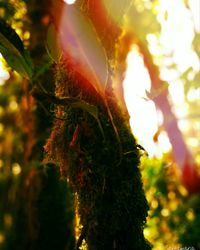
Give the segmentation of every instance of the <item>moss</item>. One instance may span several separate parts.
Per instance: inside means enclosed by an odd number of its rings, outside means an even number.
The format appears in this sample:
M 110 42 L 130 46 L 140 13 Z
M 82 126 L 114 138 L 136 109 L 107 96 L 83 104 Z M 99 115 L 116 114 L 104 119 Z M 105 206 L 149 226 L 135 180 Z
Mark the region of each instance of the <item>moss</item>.
M 127 122 L 122 116 L 118 107 L 115 99 L 111 92 L 106 93 L 107 106 L 104 100 L 83 78 L 69 78 L 66 84 L 67 77 L 62 78 L 57 79 L 57 94 L 62 94 L 67 92 L 76 97 L 98 107 L 99 117 L 104 133 L 103 137 L 96 120 L 86 111 L 70 107 L 70 105 L 56 108 L 54 112 L 60 114 L 60 110 L 65 113 L 66 119 L 61 121 L 55 120 L 54 127 L 50 139 L 46 148 L 49 154 L 56 156 L 56 160 L 65 168 L 65 174 L 78 198 L 78 211 L 80 218 L 80 222 L 83 226 L 80 238 L 77 248 L 81 246 L 82 240 L 85 239 L 89 250 L 116 249 L 122 250 L 129 249 L 135 249 L 139 250 L 150 249 L 149 245 L 145 240 L 143 234 L 143 227 L 146 221 L 148 206 L 143 191 L 139 167 L 140 157 L 134 137 L 131 133 L 130 128 Z M 56 69 L 63 71 L 64 64 L 62 64 L 60 69 Z M 108 106 L 112 116 L 112 122 L 108 110 Z M 68 70 L 67 68 L 64 73 L 67 74 Z M 117 139 L 116 130 L 117 128 L 118 137 Z M 55 125 L 59 123 L 59 128 Z M 63 89 L 65 85 L 67 90 Z
M 60 165 L 61 171 L 69 181 L 72 188 L 77 197 L 77 209 L 82 227 L 81 233 L 78 241 L 76 249 L 80 248 L 85 239 L 88 250 L 116 249 L 119 250 L 146 250 L 151 248 L 143 236 L 143 227 L 146 221 L 148 205 L 144 195 L 139 167 L 140 157 L 135 140 L 132 134 L 127 120 L 122 115 L 112 90 L 111 69 L 112 63 L 115 59 L 118 38 L 121 33 L 121 29 L 113 24 L 107 15 L 104 15 L 101 3 L 85 0 L 78 0 L 76 7 L 81 9 L 90 19 L 94 26 L 105 50 L 108 58 L 109 77 L 104 96 L 96 91 L 93 85 L 78 72 L 73 68 L 69 58 L 65 54 L 55 68 L 55 96 L 61 99 L 66 97 L 75 98 L 77 102 L 82 101 L 97 107 L 99 121 L 93 117 L 88 111 L 83 108 L 75 108 L 69 104 L 55 103 L 54 114 L 55 119 L 53 129 L 45 147 L 47 154 L 47 160 L 53 160 Z M 103 135 L 101 130 L 98 121 L 103 129 Z

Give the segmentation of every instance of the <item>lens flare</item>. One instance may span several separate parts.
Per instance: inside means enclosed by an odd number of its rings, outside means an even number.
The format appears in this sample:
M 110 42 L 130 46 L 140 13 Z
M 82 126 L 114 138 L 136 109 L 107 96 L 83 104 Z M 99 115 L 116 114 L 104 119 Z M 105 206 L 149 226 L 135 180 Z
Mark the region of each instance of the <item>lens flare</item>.
M 75 0 L 64 0 L 65 3 L 70 5 L 75 3 L 77 1 Z

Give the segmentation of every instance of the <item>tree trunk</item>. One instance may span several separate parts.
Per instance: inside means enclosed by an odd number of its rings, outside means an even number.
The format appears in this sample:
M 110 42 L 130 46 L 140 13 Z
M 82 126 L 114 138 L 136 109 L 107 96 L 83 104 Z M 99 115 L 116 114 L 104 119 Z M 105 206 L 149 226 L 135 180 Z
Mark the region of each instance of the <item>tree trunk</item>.
M 140 157 L 136 142 L 132 134 L 127 119 L 122 116 L 121 111 L 113 94 L 111 76 L 109 78 L 104 97 L 98 92 L 93 84 L 82 75 L 78 73 L 70 62 L 70 58 L 64 55 L 55 68 L 55 80 L 56 84 L 55 93 L 55 97 L 50 99 L 55 103 L 55 116 L 54 127 L 50 137 L 45 147 L 49 161 L 59 162 L 62 173 L 66 176 L 74 191 L 77 196 L 78 204 L 78 213 L 80 217 L 80 223 L 82 227 L 76 249 L 79 249 L 85 240 L 88 250 L 116 249 L 119 250 L 143 250 L 151 248 L 144 238 L 143 232 L 143 228 L 146 221 L 148 206 L 143 191 L 139 167 Z M 86 9 L 85 15 L 90 18 L 107 52 L 108 64 L 115 55 L 115 45 L 112 41 L 117 41 L 118 37 L 121 32 L 119 28 L 110 26 L 109 20 L 103 14 L 99 1 L 79 1 L 76 7 L 81 6 L 81 10 Z M 61 11 L 54 18 L 57 28 L 59 25 L 59 21 L 62 15 L 62 2 L 60 6 L 56 6 L 52 11 L 56 13 L 56 8 Z M 66 100 L 76 100 L 76 106 L 69 102 Z M 97 113 L 96 115 L 91 111 L 97 108 Z M 99 17 L 101 22 L 98 22 Z

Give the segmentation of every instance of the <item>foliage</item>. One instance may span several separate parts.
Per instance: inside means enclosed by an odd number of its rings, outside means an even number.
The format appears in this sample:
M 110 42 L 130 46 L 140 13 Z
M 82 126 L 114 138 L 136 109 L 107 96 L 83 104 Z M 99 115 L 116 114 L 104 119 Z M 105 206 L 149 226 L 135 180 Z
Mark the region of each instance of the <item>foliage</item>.
M 168 156 L 165 156 L 165 158 L 160 160 L 154 159 L 151 160 L 143 158 L 142 164 L 143 168 L 142 172 L 146 196 L 150 206 L 149 215 L 144 233 L 147 238 L 153 245 L 153 249 L 163 249 L 167 247 L 172 248 L 190 247 L 196 249 L 200 249 L 199 234 L 199 221 L 198 219 L 200 214 L 199 207 L 199 195 L 194 194 L 190 195 L 181 183 L 178 181 L 180 174 L 177 170 L 176 166 L 172 164 L 168 165 Z
M 29 54 L 29 52 L 25 50 L 22 42 L 17 34 L 14 30 L 1 20 L 0 25 L 0 51 L 1 53 L 4 57 L 9 65 L 15 70 L 22 75 L 30 79 L 31 79 L 33 73 L 32 64 Z

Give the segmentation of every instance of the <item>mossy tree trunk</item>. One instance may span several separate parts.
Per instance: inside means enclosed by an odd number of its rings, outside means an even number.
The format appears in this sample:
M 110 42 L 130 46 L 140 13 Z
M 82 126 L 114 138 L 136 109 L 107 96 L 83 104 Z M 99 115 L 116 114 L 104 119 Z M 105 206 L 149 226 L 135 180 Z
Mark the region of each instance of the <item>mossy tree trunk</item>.
M 127 123 L 121 115 L 115 99 L 110 90 L 106 96 L 107 100 L 120 140 L 120 145 L 107 110 L 104 101 L 89 85 L 86 89 L 81 83 L 81 79 L 73 78 L 72 74 L 68 74 L 69 69 L 65 64 L 57 65 L 56 86 L 56 96 L 63 97 L 64 92 L 70 93 L 70 97 L 81 96 L 81 99 L 89 103 L 98 107 L 99 117 L 103 130 L 103 136 L 97 122 L 88 112 L 77 108 L 75 109 L 67 105 L 57 107 L 57 114 L 66 114 L 65 120 L 55 120 L 54 127 L 51 136 L 45 147 L 51 160 L 60 161 L 61 171 L 65 173 L 77 196 L 78 202 L 78 210 L 82 227 L 81 234 L 77 246 L 77 250 L 81 245 L 83 240 L 85 240 L 89 250 L 115 249 L 122 250 L 133 249 L 142 250 L 150 248 L 143 235 L 143 227 L 146 221 L 148 206 L 143 191 L 139 166 L 139 154 L 136 142 Z
M 129 250 L 140 250 L 151 249 L 143 234 L 143 228 L 146 221 L 148 206 L 143 189 L 139 167 L 140 161 L 140 153 L 138 149 L 137 144 L 131 132 L 128 119 L 123 116 L 113 93 L 111 76 L 109 77 L 104 97 L 95 89 L 93 84 L 85 79 L 82 74 L 77 74 L 70 62 L 70 58 L 64 55 L 55 68 L 55 98 L 51 100 L 55 105 L 54 113 L 56 117 L 51 135 L 45 147 L 49 161 L 59 162 L 61 171 L 67 178 L 73 189 L 77 197 L 78 211 L 82 227 L 76 249 L 80 249 L 85 240 L 88 250 L 101 250 L 106 249 Z M 99 2 L 89 1 L 77 1 L 76 7 L 81 11 L 85 10 L 84 14 L 88 17 L 93 24 L 107 53 L 109 66 L 109 70 L 112 71 L 110 62 L 114 60 L 117 41 L 121 33 L 120 28 L 112 26 L 107 18 L 101 15 L 101 22 L 98 21 L 101 9 L 97 8 Z M 84 103 L 91 107 L 97 107 L 99 121 L 84 106 L 80 103 Z M 64 98 L 75 100 L 80 105 L 74 106 Z

